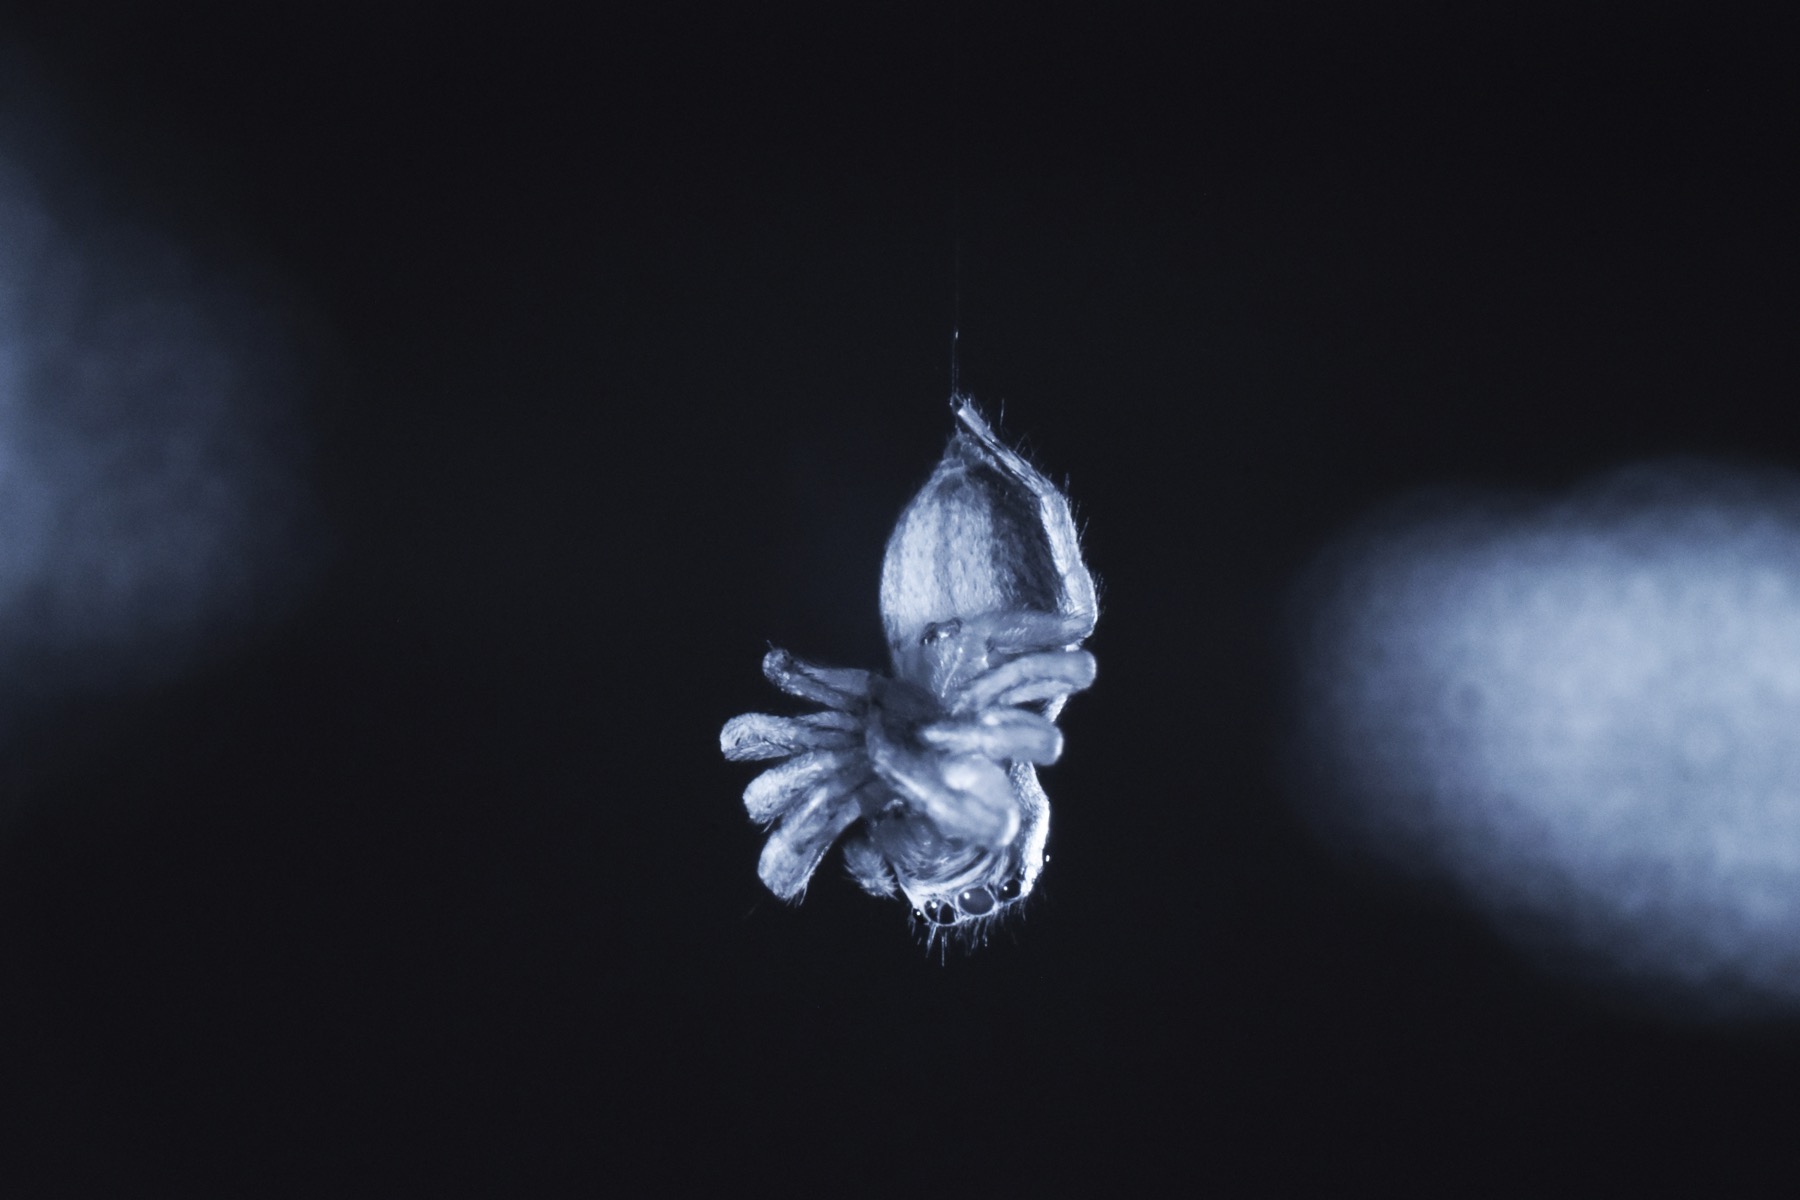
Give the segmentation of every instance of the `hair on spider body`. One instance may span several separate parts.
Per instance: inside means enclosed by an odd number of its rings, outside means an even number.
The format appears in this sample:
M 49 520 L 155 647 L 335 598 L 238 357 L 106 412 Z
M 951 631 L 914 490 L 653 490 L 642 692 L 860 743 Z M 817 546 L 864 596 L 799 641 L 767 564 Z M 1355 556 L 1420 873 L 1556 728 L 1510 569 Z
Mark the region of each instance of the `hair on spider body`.
M 823 707 L 798 717 L 751 713 L 733 719 L 721 730 L 721 750 L 731 760 L 783 760 L 754 779 L 743 795 L 748 815 L 771 829 L 759 862 L 759 876 L 775 896 L 797 903 L 826 852 L 842 839 L 845 867 L 871 895 L 906 899 L 928 947 L 956 939 L 973 948 L 1031 893 L 1045 862 L 1050 807 L 1035 770 L 1058 760 L 1064 742 L 1055 721 L 1068 696 L 1093 684 L 1095 659 L 1080 647 L 1098 620 L 1095 593 L 1066 497 L 1020 455 L 1000 442 L 967 397 L 954 396 L 957 429 L 934 472 L 900 516 L 884 553 L 879 604 L 891 658 L 891 674 L 813 664 L 775 647 L 764 657 L 763 672 L 779 690 Z
M 916 906 L 909 910 L 909 926 L 918 942 L 929 954 L 935 951 L 941 962 L 946 961 L 950 946 L 959 946 L 966 957 L 987 946 L 995 932 L 1028 918 L 1027 906 L 1017 903 L 1024 895 L 1020 876 L 1015 873 L 998 885 L 982 885 L 984 895 L 972 903 L 967 896 L 958 894 L 953 900 L 937 900 L 930 911 Z M 1039 865 L 1040 874 L 1031 894 L 1040 895 L 1043 890 L 1041 869 L 1050 857 L 1046 854 Z

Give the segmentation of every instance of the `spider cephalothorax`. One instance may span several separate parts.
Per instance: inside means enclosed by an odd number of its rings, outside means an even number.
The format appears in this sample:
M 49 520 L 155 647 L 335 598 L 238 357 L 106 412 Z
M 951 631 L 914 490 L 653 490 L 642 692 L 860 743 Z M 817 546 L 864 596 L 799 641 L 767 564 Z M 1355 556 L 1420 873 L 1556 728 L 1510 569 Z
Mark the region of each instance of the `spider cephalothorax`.
M 761 856 L 760 877 L 782 899 L 798 900 L 827 849 L 848 831 L 844 854 L 850 872 L 871 894 L 906 897 L 932 937 L 948 929 L 976 935 L 1032 891 L 1045 858 L 1050 808 L 1033 768 L 1056 761 L 1063 741 L 1054 721 L 1067 696 L 1092 684 L 1096 663 L 1079 645 L 1092 632 L 1097 614 L 1093 582 L 1083 562 L 1066 498 L 1019 455 L 999 443 L 971 403 L 954 400 L 959 427 L 932 477 L 904 511 L 886 549 L 880 599 L 894 675 L 819 666 L 774 649 L 764 658 L 764 674 L 783 691 L 826 706 L 824 711 L 797 717 L 745 714 L 725 724 L 721 747 L 731 760 L 787 758 L 753 780 L 743 796 L 751 817 L 774 828 Z

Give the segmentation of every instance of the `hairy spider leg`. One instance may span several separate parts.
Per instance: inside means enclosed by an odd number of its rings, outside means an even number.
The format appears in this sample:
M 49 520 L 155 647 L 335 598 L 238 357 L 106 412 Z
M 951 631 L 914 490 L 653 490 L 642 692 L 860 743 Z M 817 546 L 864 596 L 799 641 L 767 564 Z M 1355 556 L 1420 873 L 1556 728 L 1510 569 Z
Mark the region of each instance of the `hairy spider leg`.
M 772 893 L 785 901 L 796 902 L 804 895 L 805 888 L 828 849 L 863 813 L 859 789 L 845 792 L 837 779 L 812 789 L 781 821 L 764 846 L 759 862 L 759 876 Z M 872 786 L 873 779 L 862 787 Z
M 978 753 L 947 754 L 913 749 L 892 736 L 877 720 L 868 726 L 868 754 L 875 770 L 895 792 L 933 822 L 944 836 L 987 847 L 1003 846 L 1017 834 L 1020 819 L 1017 801 L 1006 772 L 994 761 Z
M 857 786 L 872 773 L 867 754 L 861 748 L 850 750 L 835 750 L 811 752 L 791 759 L 760 774 L 746 788 L 743 797 L 747 812 L 753 820 L 765 824 L 782 817 L 820 784 L 846 792 Z
M 899 891 L 896 879 L 883 853 L 865 831 L 849 837 L 844 844 L 843 853 L 844 862 L 853 879 L 869 894 L 880 897 L 892 897 Z
M 989 709 L 974 716 L 935 722 L 919 729 L 919 736 L 927 744 L 940 749 L 960 753 L 978 753 L 996 761 L 1023 761 L 1041 765 L 1051 765 L 1060 757 L 1064 736 L 1051 720 L 1025 709 L 1005 707 Z
M 721 731 L 720 743 L 723 756 L 730 761 L 753 761 L 786 757 L 807 751 L 847 748 L 862 744 L 861 720 L 852 714 L 836 710 L 793 717 L 756 713 L 743 714 L 730 720 Z
M 1090 635 L 1096 620 L 1092 612 L 1050 613 L 1032 609 L 1020 609 L 989 617 L 992 627 L 987 635 L 990 652 L 1010 656 L 1030 652 L 1073 648 Z
M 867 703 L 870 686 L 870 672 L 861 669 L 827 667 L 800 659 L 785 650 L 777 648 L 769 651 L 763 661 L 763 673 L 779 690 L 839 710 L 856 711 Z
M 1094 656 L 1086 651 L 1072 650 L 1029 654 L 1009 661 L 970 681 L 955 699 L 952 710 L 958 714 L 987 709 L 999 705 L 1015 705 L 1035 701 L 1060 699 L 1091 686 L 1097 673 Z

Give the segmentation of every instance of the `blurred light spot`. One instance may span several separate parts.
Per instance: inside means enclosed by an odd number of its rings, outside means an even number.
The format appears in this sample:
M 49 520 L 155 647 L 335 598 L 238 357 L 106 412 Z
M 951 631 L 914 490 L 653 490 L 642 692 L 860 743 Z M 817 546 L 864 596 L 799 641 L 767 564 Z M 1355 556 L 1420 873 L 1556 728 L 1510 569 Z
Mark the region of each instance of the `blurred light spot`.
M 1468 495 L 1415 498 L 1378 514 L 1330 550 L 1295 592 L 1299 658 L 1293 779 L 1299 801 L 1333 842 L 1415 875 L 1448 881 L 1540 962 L 1673 1013 L 1715 1018 L 1800 1011 L 1800 476 L 1694 463 L 1662 463 L 1616 472 L 1557 504 Z
M 73 689 L 152 681 L 290 607 L 311 558 L 311 511 L 300 482 L 294 357 L 266 303 L 212 263 L 146 226 L 130 209 L 129 191 L 73 148 L 41 101 L 13 80 L 0 100 L 0 736 L 17 705 Z

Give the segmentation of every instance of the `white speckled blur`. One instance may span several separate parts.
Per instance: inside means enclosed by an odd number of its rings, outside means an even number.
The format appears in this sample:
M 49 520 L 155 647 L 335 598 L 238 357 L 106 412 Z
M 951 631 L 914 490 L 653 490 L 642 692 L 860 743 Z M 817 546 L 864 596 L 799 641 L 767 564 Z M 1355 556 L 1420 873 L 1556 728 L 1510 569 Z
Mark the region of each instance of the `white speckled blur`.
M 1668 1012 L 1715 1016 L 1800 1008 L 1800 477 L 1691 463 L 1666 463 L 1617 472 L 1556 505 L 1446 496 L 1390 509 L 1334 548 L 1301 590 L 1300 740 L 1294 777 L 1303 803 L 1331 836 L 1412 872 L 1447 878 L 1544 963 L 1604 982 Z

